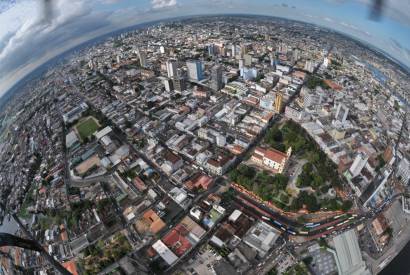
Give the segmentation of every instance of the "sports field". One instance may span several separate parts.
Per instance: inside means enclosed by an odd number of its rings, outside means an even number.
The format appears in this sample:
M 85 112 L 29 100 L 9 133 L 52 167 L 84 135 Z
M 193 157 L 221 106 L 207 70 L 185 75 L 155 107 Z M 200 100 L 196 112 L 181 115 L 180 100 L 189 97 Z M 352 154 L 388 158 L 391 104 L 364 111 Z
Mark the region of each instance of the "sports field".
M 91 117 L 89 117 L 79 122 L 75 127 L 81 139 L 82 140 L 83 140 L 90 136 L 97 131 L 99 127 L 98 123 L 95 118 Z

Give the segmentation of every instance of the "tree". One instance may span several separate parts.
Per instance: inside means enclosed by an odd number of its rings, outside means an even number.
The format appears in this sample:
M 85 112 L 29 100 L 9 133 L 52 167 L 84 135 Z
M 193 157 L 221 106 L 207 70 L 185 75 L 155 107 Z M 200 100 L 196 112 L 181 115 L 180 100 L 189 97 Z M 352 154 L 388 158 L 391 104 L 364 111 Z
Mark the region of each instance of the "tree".
M 304 257 L 303 261 L 306 265 L 310 265 L 312 263 L 313 259 L 311 256 L 309 256 L 305 258 Z
M 342 210 L 346 212 L 346 211 L 350 210 L 353 205 L 352 201 L 348 200 L 344 200 L 346 201 L 343 201 L 341 208 Z
M 288 177 L 282 174 L 276 174 L 274 178 L 275 186 L 276 186 L 278 190 L 283 190 L 287 187 Z

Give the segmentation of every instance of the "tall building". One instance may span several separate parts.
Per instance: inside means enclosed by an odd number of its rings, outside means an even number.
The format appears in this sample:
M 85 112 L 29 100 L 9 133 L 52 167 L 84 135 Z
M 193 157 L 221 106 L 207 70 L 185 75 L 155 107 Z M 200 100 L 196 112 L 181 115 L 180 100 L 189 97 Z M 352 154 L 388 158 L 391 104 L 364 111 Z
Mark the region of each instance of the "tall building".
M 177 77 L 177 61 L 175 60 L 168 60 L 166 63 L 168 77 L 170 78 Z
M 245 68 L 241 69 L 240 74 L 243 78 L 245 80 L 253 80 L 257 78 L 258 74 L 258 70 L 255 68 L 251 68 L 243 67 Z
M 342 122 L 343 124 L 346 120 L 348 115 L 349 109 L 344 104 L 340 103 L 338 105 L 335 117 L 336 120 Z
M 144 52 L 139 50 L 138 52 L 138 56 L 140 64 L 141 67 L 145 68 L 146 66 L 146 56 Z
M 235 44 L 232 44 L 232 49 L 231 47 L 232 52 L 232 56 L 235 57 L 237 54 L 237 49 Z
M 222 69 L 223 68 L 219 65 L 215 65 L 212 69 L 211 74 L 211 88 L 216 91 L 218 91 L 223 88 Z
M 201 61 L 197 60 L 190 60 L 192 61 L 187 61 L 186 63 L 188 70 L 188 75 L 189 79 L 199 81 L 203 79 L 202 65 Z
M 349 169 L 350 172 L 353 178 L 360 174 L 362 170 L 366 164 L 368 159 L 367 155 L 363 153 L 359 153 L 356 157 L 354 161 Z
M 280 113 L 282 109 L 283 101 L 283 94 L 279 92 L 277 92 L 275 96 L 275 111 L 276 113 Z
M 241 72 L 244 67 L 246 65 L 244 63 L 244 59 L 240 58 L 242 59 L 239 59 L 239 69 Z
M 297 62 L 299 60 L 300 56 L 300 50 L 298 49 L 294 49 L 292 52 L 292 60 L 293 62 Z
M 160 53 L 163 54 L 165 53 L 165 49 L 164 46 L 161 45 L 159 49 Z
M 398 166 L 396 175 L 400 178 L 401 182 L 404 184 L 410 185 L 410 163 L 408 159 L 404 157 L 400 162 Z
M 212 56 L 215 55 L 215 46 L 214 44 L 210 44 L 209 46 L 208 44 L 208 55 Z
M 249 54 L 245 54 L 243 57 L 245 66 L 251 66 L 252 64 L 252 56 Z
M 186 89 L 185 84 L 185 79 L 181 77 L 177 77 L 173 78 L 173 87 L 175 91 L 180 92 L 181 92 Z
M 164 77 L 163 83 L 166 91 L 169 92 L 173 90 L 173 81 L 171 79 L 165 78 Z
M 305 64 L 305 65 L 304 69 L 309 72 L 312 73 L 314 71 L 315 67 L 315 65 L 316 65 L 314 61 L 310 60 L 307 60 Z

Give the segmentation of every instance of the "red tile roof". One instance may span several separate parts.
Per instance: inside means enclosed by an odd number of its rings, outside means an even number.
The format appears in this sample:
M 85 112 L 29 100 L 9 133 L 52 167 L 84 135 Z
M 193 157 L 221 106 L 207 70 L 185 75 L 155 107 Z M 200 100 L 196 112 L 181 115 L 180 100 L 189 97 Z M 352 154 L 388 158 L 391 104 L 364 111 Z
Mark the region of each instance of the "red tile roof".
M 192 247 L 192 246 L 188 239 L 184 237 L 184 232 L 186 236 L 187 232 L 188 233 L 181 225 L 178 225 L 168 233 L 162 240 L 165 245 L 175 253 L 179 257 L 183 255 L 186 251 Z
M 257 155 L 262 155 L 267 158 L 277 163 L 281 163 L 285 160 L 287 159 L 287 154 L 282 152 L 275 149 L 264 149 L 260 147 L 257 147 L 255 150 L 255 155 L 253 156 L 257 157 Z
M 78 275 L 79 274 L 77 270 L 76 264 L 74 260 L 73 260 L 63 263 L 62 264 L 64 268 L 68 270 L 68 271 L 74 275 Z

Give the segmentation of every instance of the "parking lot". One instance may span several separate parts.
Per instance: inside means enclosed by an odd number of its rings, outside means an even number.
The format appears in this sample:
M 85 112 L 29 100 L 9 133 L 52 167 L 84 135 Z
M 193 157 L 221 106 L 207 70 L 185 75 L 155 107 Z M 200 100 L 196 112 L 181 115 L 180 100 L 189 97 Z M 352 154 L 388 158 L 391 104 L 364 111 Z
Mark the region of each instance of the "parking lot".
M 213 267 L 214 263 L 218 262 L 221 258 L 221 256 L 216 253 L 216 252 L 206 248 L 207 246 L 208 245 L 204 245 L 192 258 L 187 263 L 184 268 L 184 270 L 186 274 L 199 275 L 208 275 L 215 274 Z

